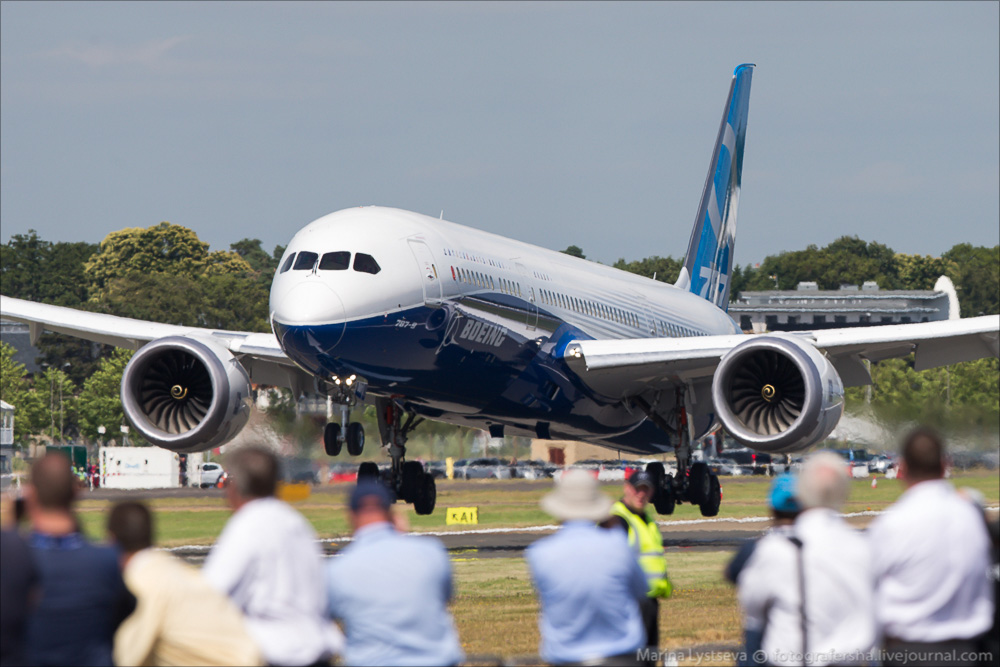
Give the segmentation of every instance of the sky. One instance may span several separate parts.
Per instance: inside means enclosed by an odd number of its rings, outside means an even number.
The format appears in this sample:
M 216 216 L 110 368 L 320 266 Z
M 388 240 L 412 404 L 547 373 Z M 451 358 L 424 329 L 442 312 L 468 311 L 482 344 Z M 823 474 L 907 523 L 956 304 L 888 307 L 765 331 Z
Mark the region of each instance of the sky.
M 243 238 L 258 238 L 269 251 L 310 221 L 335 210 L 371 203 L 408 209 L 558 250 L 574 243 L 599 262 L 685 253 L 733 70 L 738 63 L 755 62 L 739 212 L 736 264 L 757 263 L 769 254 L 828 243 L 846 234 L 887 244 L 898 252 L 938 255 L 957 243 L 1000 244 L 1000 3 L 773 3 L 297 3 L 1 2 L 0 10 L 0 241 L 35 228 L 44 240 L 98 242 L 111 231 L 168 221 L 193 229 L 216 250 Z

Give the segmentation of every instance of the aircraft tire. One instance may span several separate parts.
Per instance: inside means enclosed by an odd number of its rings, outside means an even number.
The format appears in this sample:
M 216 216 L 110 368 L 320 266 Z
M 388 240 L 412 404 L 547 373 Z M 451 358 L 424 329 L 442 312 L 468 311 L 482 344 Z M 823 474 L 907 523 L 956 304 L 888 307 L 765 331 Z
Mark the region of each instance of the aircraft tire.
M 325 452 L 328 456 L 335 457 L 340 454 L 343 443 L 340 438 L 341 428 L 340 424 L 335 422 L 326 423 L 324 430 L 323 439 Z
M 359 483 L 364 480 L 369 479 L 376 482 L 380 480 L 380 475 L 378 467 L 376 463 L 369 461 L 360 464 L 358 471 L 358 481 Z
M 365 434 L 363 426 L 360 422 L 351 422 L 348 426 L 346 434 L 346 445 L 349 456 L 359 456 L 363 451 L 365 440 Z
M 673 489 L 673 476 L 668 474 L 664 478 L 661 486 L 654 495 L 653 504 L 658 514 L 667 515 L 673 514 L 675 508 L 676 502 Z
M 706 501 L 700 504 L 701 514 L 706 517 L 713 517 L 718 515 L 721 503 L 721 485 L 717 476 L 710 473 L 709 492 L 709 496 Z
M 406 502 L 414 502 L 421 488 L 422 480 L 422 476 L 425 475 L 422 464 L 418 461 L 407 461 L 403 463 L 399 493 L 400 497 Z
M 417 493 L 413 501 L 415 513 L 421 515 L 430 515 L 434 510 L 436 503 L 436 484 L 432 475 L 425 473 L 419 478 Z
M 690 466 L 688 474 L 688 493 L 687 498 L 691 503 L 701 505 L 710 501 L 711 485 L 711 478 L 712 476 L 708 467 L 704 462 L 696 462 Z

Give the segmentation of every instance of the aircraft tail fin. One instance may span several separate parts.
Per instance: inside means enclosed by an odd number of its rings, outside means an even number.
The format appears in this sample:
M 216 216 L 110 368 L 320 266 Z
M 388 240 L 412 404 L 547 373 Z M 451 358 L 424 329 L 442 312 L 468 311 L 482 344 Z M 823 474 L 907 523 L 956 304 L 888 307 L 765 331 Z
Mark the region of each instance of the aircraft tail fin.
M 686 256 L 676 286 L 691 291 L 714 303 L 724 310 L 728 308 L 731 275 L 735 242 L 737 214 L 752 74 L 755 64 L 741 64 L 735 69 L 727 101 Z

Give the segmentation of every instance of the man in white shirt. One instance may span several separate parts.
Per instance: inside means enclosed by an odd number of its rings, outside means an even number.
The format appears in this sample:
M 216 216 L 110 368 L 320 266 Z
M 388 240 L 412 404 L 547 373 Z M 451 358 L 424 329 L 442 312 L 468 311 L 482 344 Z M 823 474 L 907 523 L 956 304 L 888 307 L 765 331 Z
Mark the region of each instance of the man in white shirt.
M 343 645 L 343 637 L 325 617 L 327 602 L 323 580 L 322 553 L 311 525 L 290 506 L 274 497 L 278 478 L 278 461 L 271 452 L 257 448 L 242 448 L 229 457 L 230 484 L 227 488 L 227 500 L 234 513 L 207 558 L 203 570 L 204 576 L 214 587 L 228 595 L 244 613 L 248 630 L 268 664 L 281 666 L 325 664 Z
M 747 628 L 763 628 L 761 647 L 770 665 L 839 665 L 868 664 L 876 640 L 872 593 L 872 579 L 869 548 L 863 536 L 847 524 L 838 513 L 849 493 L 850 478 L 843 460 L 832 452 L 819 452 L 807 458 L 798 479 L 795 493 L 802 510 L 791 531 L 768 534 L 762 538 L 738 578 L 739 596 Z
M 982 514 L 969 500 L 962 498 L 944 478 L 946 456 L 942 439 L 930 429 L 912 431 L 904 440 L 899 475 L 907 489 L 887 512 L 873 521 L 868 531 L 876 579 L 875 599 L 877 621 L 884 637 L 885 653 L 882 661 L 887 665 L 975 665 L 978 639 L 991 628 L 994 610 L 990 578 L 990 541 Z

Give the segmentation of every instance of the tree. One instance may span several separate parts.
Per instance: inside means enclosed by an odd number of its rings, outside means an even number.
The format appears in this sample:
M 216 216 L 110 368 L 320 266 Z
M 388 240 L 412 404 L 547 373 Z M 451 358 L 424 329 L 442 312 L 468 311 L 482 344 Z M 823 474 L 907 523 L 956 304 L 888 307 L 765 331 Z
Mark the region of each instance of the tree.
M 587 259 L 583 252 L 581 248 L 575 245 L 571 245 L 561 252 L 565 254 L 583 259 Z
M 942 255 L 942 259 L 950 262 L 948 275 L 954 283 L 959 296 L 960 312 L 962 317 L 1000 313 L 1000 245 L 990 248 L 963 243 L 954 246 Z
M 91 299 L 100 299 L 109 283 L 127 273 L 138 273 L 142 274 L 161 273 L 172 275 L 201 275 L 205 272 L 208 261 L 208 244 L 199 240 L 194 231 L 165 221 L 157 225 L 147 228 L 129 228 L 109 233 L 101 243 L 99 252 L 90 258 L 85 267 L 89 283 Z
M 627 262 L 622 257 L 614 264 L 614 268 L 620 269 L 650 278 L 655 276 L 656 280 L 669 283 L 675 283 L 683 265 L 683 261 L 672 257 L 665 257 L 653 256 L 645 259 Z
M 31 420 L 28 415 L 37 407 L 37 401 L 26 377 L 27 373 L 24 365 L 17 362 L 13 359 L 15 351 L 13 347 L 6 343 L 0 343 L 0 399 L 14 407 L 14 440 L 21 443 L 33 432 Z
M 929 256 L 901 254 L 895 254 L 894 260 L 897 277 L 897 288 L 908 290 L 931 290 L 940 276 L 956 272 L 950 261 L 943 258 L 936 258 Z
M 54 440 L 62 442 L 78 433 L 78 407 L 77 388 L 64 370 L 50 365 L 40 376 L 36 375 L 34 381 L 34 392 L 39 399 L 28 413 L 29 422 L 35 433 L 42 432 Z
M 116 347 L 108 358 L 102 359 L 98 368 L 85 382 L 79 401 L 79 423 L 81 435 L 91 440 L 102 439 L 97 428 L 103 425 L 109 433 L 117 433 L 120 426 L 126 424 L 120 396 L 121 380 L 125 367 L 134 352 Z

